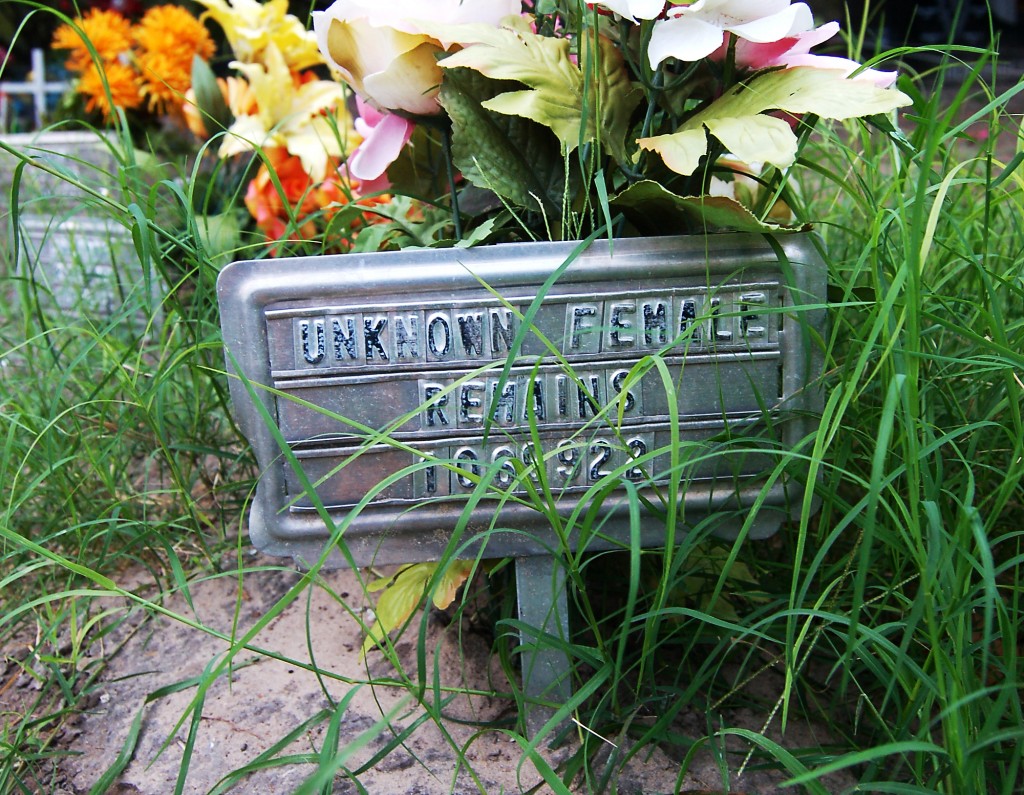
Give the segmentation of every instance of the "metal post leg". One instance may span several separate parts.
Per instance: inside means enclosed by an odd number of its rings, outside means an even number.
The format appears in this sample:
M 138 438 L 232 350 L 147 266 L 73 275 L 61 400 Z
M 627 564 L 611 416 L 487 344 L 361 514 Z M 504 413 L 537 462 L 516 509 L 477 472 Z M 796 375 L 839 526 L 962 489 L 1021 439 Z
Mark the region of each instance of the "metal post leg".
M 566 703 L 572 695 L 569 657 L 546 640 L 537 641 L 538 635 L 549 635 L 567 642 L 569 638 L 567 601 L 564 568 L 557 565 L 551 555 L 515 559 L 518 616 L 523 625 L 520 633 L 523 686 L 525 694 L 531 703 L 527 706 L 526 725 L 529 736 L 535 736 L 556 711 L 557 706 Z M 544 702 L 555 706 L 546 706 L 538 702 Z

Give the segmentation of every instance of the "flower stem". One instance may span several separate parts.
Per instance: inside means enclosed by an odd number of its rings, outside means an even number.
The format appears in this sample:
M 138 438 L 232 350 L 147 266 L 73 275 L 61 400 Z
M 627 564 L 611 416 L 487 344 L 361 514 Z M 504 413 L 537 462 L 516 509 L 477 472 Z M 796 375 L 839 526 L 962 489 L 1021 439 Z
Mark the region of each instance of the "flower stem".
M 450 200 L 454 229 L 454 235 L 457 240 L 462 240 L 462 229 L 455 178 L 455 173 L 452 150 L 452 134 L 450 125 L 444 125 L 441 130 L 444 155 L 446 169 L 450 192 Z

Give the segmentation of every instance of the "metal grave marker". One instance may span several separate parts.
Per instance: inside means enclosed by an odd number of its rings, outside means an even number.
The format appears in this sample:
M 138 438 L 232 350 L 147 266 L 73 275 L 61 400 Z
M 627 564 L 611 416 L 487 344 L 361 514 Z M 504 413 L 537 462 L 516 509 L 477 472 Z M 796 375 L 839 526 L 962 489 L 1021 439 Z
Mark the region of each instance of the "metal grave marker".
M 719 534 L 735 534 L 746 520 L 749 538 L 767 537 L 801 504 L 802 488 L 794 480 L 766 476 L 817 424 L 821 396 L 809 385 L 821 370 L 817 342 L 824 325 L 825 271 L 807 235 L 778 236 L 774 247 L 758 235 L 717 235 L 597 241 L 581 252 L 575 243 L 526 243 L 487 247 L 235 262 L 220 274 L 218 288 L 235 411 L 263 472 L 249 522 L 255 546 L 312 566 L 324 553 L 326 566 L 417 562 L 443 556 L 459 526 L 458 555 L 525 558 L 552 555 L 560 544 L 543 516 L 528 504 L 529 487 L 549 490 L 560 514 L 568 517 L 595 486 L 621 484 L 605 496 L 599 536 L 586 539 L 587 549 L 606 549 L 629 544 L 627 482 L 657 506 L 673 477 L 680 482 L 679 503 L 687 524 L 715 515 Z M 553 598 L 553 558 L 521 567 L 520 590 L 548 594 L 521 598 L 520 610 L 543 620 L 554 602 L 564 632 L 564 596 Z M 652 517 L 640 532 L 643 545 L 664 545 L 663 524 Z M 673 437 L 683 453 L 672 470 Z M 549 679 L 558 680 L 559 664 L 549 659 Z

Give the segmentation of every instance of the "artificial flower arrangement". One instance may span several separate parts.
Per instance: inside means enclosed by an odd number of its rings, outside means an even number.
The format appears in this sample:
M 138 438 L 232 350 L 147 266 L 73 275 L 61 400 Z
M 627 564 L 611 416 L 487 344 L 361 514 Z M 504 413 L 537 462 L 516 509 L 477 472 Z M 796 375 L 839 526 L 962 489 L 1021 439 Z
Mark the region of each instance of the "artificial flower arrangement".
M 534 239 L 580 239 L 592 235 L 652 235 L 715 230 L 777 230 L 792 222 L 785 210 L 789 173 L 816 121 L 869 117 L 881 127 L 892 129 L 887 115 L 911 99 L 893 87 L 897 76 L 839 57 L 810 52 L 839 33 L 837 22 L 816 25 L 808 5 L 787 0 L 435 0 L 427 10 L 419 0 L 339 0 L 313 16 L 315 34 L 325 60 L 372 114 L 358 149 L 345 164 L 356 179 L 377 180 L 398 172 L 421 176 L 410 191 L 450 210 L 451 220 L 433 245 L 460 245 Z M 457 560 L 437 576 L 435 563 L 419 563 L 372 587 L 382 592 L 364 652 L 407 621 L 435 578 L 434 603 L 445 607 L 474 567 Z M 438 173 L 448 174 L 443 192 L 429 193 Z
M 99 114 L 106 122 L 116 117 L 117 109 L 156 117 L 167 114 L 175 116 L 183 112 L 185 92 L 189 89 L 194 58 L 210 59 L 215 51 L 215 44 L 203 24 L 185 9 L 171 4 L 152 7 L 135 23 L 116 10 L 93 9 L 69 23 L 59 26 L 54 35 L 52 48 L 67 52 L 66 68 L 76 77 L 73 90 L 84 99 L 86 112 Z
M 240 198 L 273 254 L 282 240 L 309 241 L 320 251 L 582 237 L 601 227 L 621 235 L 720 228 L 765 229 L 785 216 L 786 176 L 816 118 L 878 117 L 910 101 L 892 85 L 896 77 L 838 57 L 810 53 L 839 32 L 837 22 L 816 27 L 807 4 L 778 0 L 613 0 L 593 3 L 580 0 L 438 0 L 427 18 L 415 0 L 341 0 L 313 16 L 313 32 L 287 11 L 287 0 L 200 0 L 206 18 L 220 25 L 233 53 L 232 75 L 215 79 L 208 65 L 215 47 L 202 22 L 178 6 L 155 6 L 135 25 L 118 12 L 93 10 L 57 31 L 53 46 L 65 50 L 87 108 L 109 120 L 122 111 L 187 125 L 228 164 L 220 175 L 242 175 L 243 188 L 221 184 L 220 195 Z M 325 63 L 342 82 L 325 79 Z
M 117 11 L 94 9 L 57 30 L 52 47 L 67 52 L 67 67 L 78 76 L 73 91 L 84 100 L 85 111 L 110 125 L 123 114 L 133 134 L 144 133 L 149 144 L 170 139 L 194 155 L 199 148 L 202 168 L 192 171 L 195 178 L 208 180 L 207 189 L 195 191 L 199 229 L 208 233 L 215 227 L 207 216 L 216 214 L 221 238 L 214 247 L 236 252 L 242 243 L 238 222 L 230 221 L 242 206 L 272 254 L 283 240 L 315 241 L 319 251 L 347 251 L 360 230 L 382 217 L 365 210 L 389 201 L 384 180 L 364 183 L 351 177 L 344 164 L 361 141 L 345 103 L 349 92 L 335 80 L 323 79 L 315 70 L 326 71 L 313 33 L 287 10 L 287 0 L 198 0 L 206 10 L 199 19 L 177 5 L 151 7 L 136 24 Z M 217 78 L 210 64 L 217 46 L 203 23 L 208 19 L 219 24 L 232 51 L 231 75 Z M 215 151 L 219 164 L 210 166 L 205 150 Z
M 343 162 L 358 142 L 345 102 L 347 93 L 336 81 L 321 79 L 314 69 L 324 65 L 312 33 L 287 10 L 287 0 L 272 0 L 264 4 L 251 0 L 199 0 L 206 10 L 204 16 L 220 24 L 235 57 L 228 66 L 237 74 L 219 80 L 211 87 L 212 73 L 197 69 L 189 114 L 190 128 L 201 137 L 209 137 L 211 128 L 218 133 L 217 155 L 222 159 L 259 156 L 258 168 L 245 187 L 244 203 L 259 229 L 273 245 L 284 239 L 320 240 L 325 250 L 346 250 L 351 236 L 343 233 L 337 241 L 328 241 L 328 228 L 340 208 L 348 204 L 361 186 L 344 173 Z
M 785 190 L 785 178 L 816 119 L 880 118 L 911 100 L 893 87 L 897 74 L 866 68 L 850 60 L 810 52 L 839 33 L 838 22 L 816 26 L 808 5 L 787 0 L 534 0 L 437 0 L 427 13 L 417 0 L 340 0 L 312 17 L 320 51 L 341 80 L 380 115 L 347 170 L 357 178 L 377 179 L 412 146 L 446 156 L 452 177 L 447 196 L 453 214 L 452 237 L 466 241 L 501 238 L 580 238 L 603 226 L 615 234 L 653 234 L 713 228 L 771 229 L 772 212 Z

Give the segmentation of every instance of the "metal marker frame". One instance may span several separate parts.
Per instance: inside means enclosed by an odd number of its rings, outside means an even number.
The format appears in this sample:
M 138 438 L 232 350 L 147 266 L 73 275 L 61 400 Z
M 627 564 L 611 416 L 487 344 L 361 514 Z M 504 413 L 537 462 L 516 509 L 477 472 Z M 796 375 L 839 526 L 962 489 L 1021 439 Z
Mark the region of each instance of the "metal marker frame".
M 295 474 L 266 418 L 272 419 L 312 481 L 323 478 L 344 461 L 342 490 L 354 491 L 353 502 L 381 478 L 417 461 L 409 449 L 468 446 L 483 439 L 483 427 L 421 429 L 430 412 L 425 410 L 380 441 L 373 454 L 347 459 L 364 444 L 358 432 L 314 411 L 303 402 L 345 401 L 342 389 L 351 387 L 360 404 L 339 407 L 368 429 L 390 425 L 409 381 L 456 381 L 484 365 L 492 368 L 486 376 L 496 382 L 505 363 L 499 358 L 476 362 L 426 361 L 422 349 L 414 362 L 352 368 L 295 369 L 299 332 L 284 340 L 282 331 L 310 322 L 315 345 L 319 321 L 353 314 L 352 307 L 391 305 L 444 308 L 460 300 L 502 306 L 490 291 L 513 300 L 516 311 L 526 311 L 540 286 L 574 253 L 575 243 L 506 245 L 464 250 L 437 250 L 237 262 L 225 268 L 217 282 L 229 368 L 242 377 L 231 384 L 235 410 L 263 471 L 249 527 L 255 544 L 268 553 L 314 562 L 331 534 Z M 718 296 L 766 296 L 780 304 L 759 315 L 752 309 L 746 317 L 777 327 L 767 337 L 699 349 L 692 345 L 672 360 L 698 374 L 686 381 L 709 402 L 698 416 L 687 416 L 683 405 L 680 424 L 684 439 L 698 440 L 719 432 L 731 421 L 736 428 L 757 419 L 766 405 L 780 421 L 779 445 L 792 446 L 816 426 L 821 395 L 808 387 L 821 367 L 815 339 L 824 327 L 824 269 L 808 236 L 793 235 L 776 238 L 789 263 L 780 266 L 775 250 L 758 235 L 725 235 L 713 237 L 713 248 L 700 236 L 615 240 L 613 251 L 606 240 L 596 242 L 565 269 L 548 295 L 545 305 L 585 303 L 589 295 L 694 295 L 706 303 Z M 444 554 L 449 534 L 464 511 L 467 491 L 449 499 L 380 495 L 353 518 L 350 507 L 325 504 L 335 521 L 347 521 L 343 539 L 356 565 L 425 561 Z M 706 478 L 690 484 L 682 498 L 688 518 L 749 503 L 764 485 L 755 478 L 739 484 Z M 489 557 L 549 554 L 553 540 L 501 532 L 486 543 Z M 762 502 L 766 521 L 756 523 L 750 537 L 765 537 L 792 508 L 793 495 L 781 481 Z M 628 355 L 583 351 L 570 362 L 576 370 L 597 373 L 609 363 L 620 372 L 639 357 L 658 352 L 654 345 Z M 535 530 L 539 514 L 519 504 L 505 504 L 499 527 Z M 486 529 L 494 519 L 494 505 L 487 501 L 471 513 L 469 528 Z M 513 372 L 518 376 L 536 366 L 538 343 L 534 343 Z M 622 503 L 605 527 L 610 538 L 623 537 Z M 641 415 L 627 432 L 665 436 Z M 567 489 L 558 509 L 567 514 L 576 504 L 583 488 Z M 524 429 L 490 426 L 490 440 L 497 442 Z M 754 323 L 733 311 L 725 335 Z M 574 329 L 545 330 L 560 348 Z M 644 333 L 634 324 L 618 328 L 619 340 Z M 365 328 L 377 327 L 384 318 L 366 312 Z M 658 546 L 659 530 L 653 527 L 643 543 Z M 327 565 L 347 565 L 347 559 L 334 551 Z M 796 314 L 785 311 L 794 304 L 814 306 Z M 734 402 L 723 414 L 721 400 Z
M 453 553 L 516 558 L 523 621 L 554 614 L 565 632 L 565 591 L 541 599 L 559 543 L 536 510 L 511 500 L 483 499 L 472 509 L 466 504 L 493 458 L 498 485 L 515 481 L 503 455 L 543 466 L 555 489 L 558 513 L 568 517 L 596 479 L 622 468 L 645 496 L 656 500 L 666 481 L 650 482 L 667 460 L 655 458 L 633 469 L 630 458 L 668 446 L 668 415 L 677 410 L 682 441 L 700 443 L 727 430 L 756 434 L 770 417 L 774 449 L 736 469 L 698 471 L 680 492 L 680 505 L 688 525 L 715 515 L 718 535 L 734 536 L 746 521 L 748 539 L 765 538 L 801 506 L 803 487 L 782 477 L 767 486 L 762 472 L 816 429 L 822 396 L 812 385 L 821 370 L 820 340 L 825 324 L 825 269 L 809 235 L 728 235 L 599 240 L 581 252 L 576 243 L 527 243 L 470 248 L 235 262 L 224 269 L 217 283 L 234 408 L 263 472 L 250 516 L 250 533 L 257 548 L 310 565 L 323 557 L 326 567 L 424 561 Z M 625 501 L 614 493 L 606 498 L 601 537 L 586 540 L 590 550 L 624 547 L 631 541 Z M 525 661 L 541 672 L 526 681 L 529 694 L 567 696 L 567 663 L 542 656 Z M 634 384 L 626 375 L 641 358 L 661 354 L 678 380 L 678 406 L 669 406 L 653 371 Z M 639 539 L 644 546 L 664 545 L 660 522 L 644 525 Z M 538 423 L 544 455 L 526 454 L 530 421 Z M 599 462 L 588 470 L 567 464 L 572 446 Z M 404 471 L 357 511 L 352 506 L 377 485 Z M 346 554 L 326 548 L 339 527 Z M 612 403 L 604 426 L 593 414 Z M 319 498 L 312 500 L 304 484 L 315 482 Z M 461 521 L 465 535 L 453 542 L 452 531 Z M 533 301 L 547 281 L 544 303 Z M 744 508 L 759 502 L 755 517 Z

